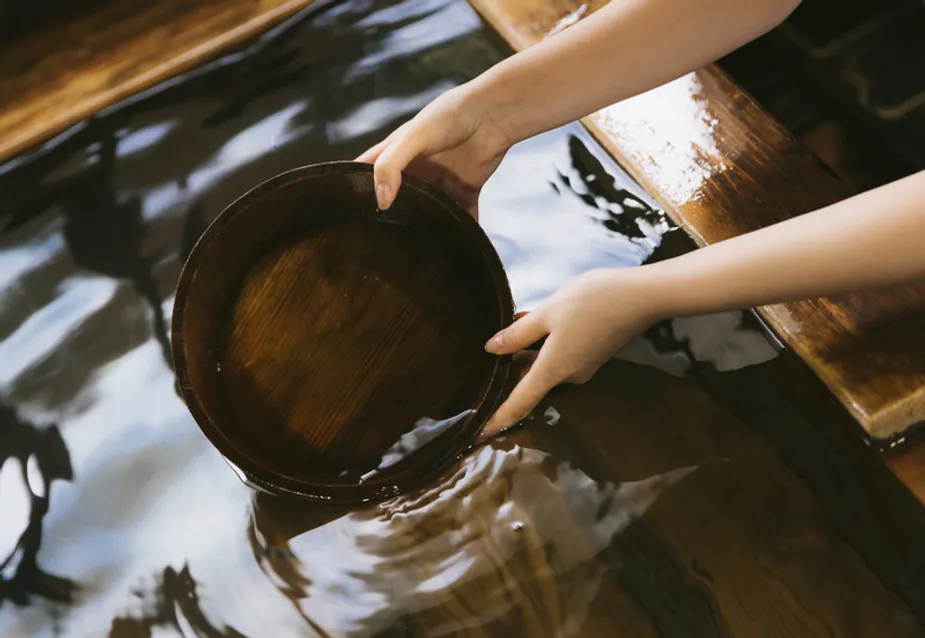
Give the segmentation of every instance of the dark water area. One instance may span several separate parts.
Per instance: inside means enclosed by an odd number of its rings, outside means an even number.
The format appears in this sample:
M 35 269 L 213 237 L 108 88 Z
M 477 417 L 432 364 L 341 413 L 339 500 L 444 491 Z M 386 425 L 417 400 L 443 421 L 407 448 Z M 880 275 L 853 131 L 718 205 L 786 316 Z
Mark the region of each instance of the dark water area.
M 355 157 L 439 94 L 501 58 L 467 3 L 457 0 L 324 2 L 242 50 L 105 113 L 0 169 L 0 469 L 0 637 L 426 636 L 925 636 L 908 599 L 883 584 L 889 566 L 914 590 L 923 562 L 877 525 L 878 501 L 808 434 L 791 448 L 780 439 L 808 419 L 767 383 L 781 357 L 748 314 L 734 313 L 666 322 L 633 344 L 586 385 L 557 389 L 523 427 L 474 450 L 435 483 L 379 505 L 346 509 L 268 497 L 246 488 L 203 437 L 175 392 L 167 324 L 180 267 L 209 220 L 246 189 L 284 170 L 311 162 Z M 480 218 L 507 267 L 518 309 L 529 310 L 572 276 L 596 266 L 629 267 L 691 248 L 684 236 L 577 124 L 520 143 L 484 189 Z M 825 492 L 852 506 L 845 517 L 819 496 Z M 818 456 L 817 475 L 799 463 L 800 454 Z M 885 547 L 883 555 L 855 548 Z

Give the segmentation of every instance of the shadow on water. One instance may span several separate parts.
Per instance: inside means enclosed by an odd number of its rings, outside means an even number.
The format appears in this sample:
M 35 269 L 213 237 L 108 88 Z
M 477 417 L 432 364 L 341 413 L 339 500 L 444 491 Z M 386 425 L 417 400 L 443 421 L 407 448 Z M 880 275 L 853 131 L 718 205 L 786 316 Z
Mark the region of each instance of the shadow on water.
M 786 462 L 773 432 L 799 421 L 766 381 L 780 359 L 750 314 L 734 313 L 664 322 L 633 343 L 586 386 L 558 388 L 524 427 L 473 451 L 433 485 L 373 507 L 339 510 L 256 495 L 242 485 L 203 438 L 174 392 L 167 322 L 181 265 L 212 217 L 247 189 L 286 169 L 316 161 L 351 158 L 387 134 L 441 92 L 473 76 L 501 57 L 463 0 L 321 2 L 237 52 L 116 106 L 0 168 L 0 390 L 5 401 L 0 410 L 0 599 L 0 636 L 142 636 L 680 636 L 923 636 L 905 603 L 883 586 L 841 536 L 848 526 L 856 538 L 890 546 L 875 517 L 839 520 Z M 578 125 L 573 124 L 515 146 L 481 195 L 480 218 L 508 270 L 518 310 L 529 310 L 576 274 L 595 267 L 632 267 L 692 249 L 689 241 Z M 816 477 L 826 490 L 865 513 L 876 512 L 862 486 Z M 894 543 L 897 561 L 910 555 L 905 544 Z
M 160 345 L 165 361 L 170 365 L 170 341 L 162 306 L 163 301 L 152 272 L 153 261 L 142 256 L 141 247 L 144 235 L 140 197 L 134 196 L 121 198 L 114 192 L 110 176 L 115 159 L 116 140 L 111 136 L 102 142 L 102 149 L 97 153 L 98 165 L 87 179 L 74 184 L 64 193 L 60 203 L 65 219 L 63 235 L 71 255 L 79 267 L 112 278 L 129 280 L 139 294 L 150 306 L 154 336 Z
M 558 173 L 558 183 L 576 193 L 584 203 L 600 212 L 599 220 L 605 228 L 618 235 L 629 238 L 652 249 L 660 245 L 662 235 L 673 227 L 665 213 L 627 188 L 621 188 L 614 180 L 603 165 L 576 135 L 569 138 L 569 151 L 574 169 L 580 181 L 580 186 L 573 185 L 571 177 Z M 558 192 L 561 187 L 554 182 L 553 186 Z
M 19 418 L 14 409 L 0 402 L 0 489 L 3 493 L 18 492 L 20 508 L 13 509 L 9 498 L 4 500 L 4 520 L 19 519 L 24 526 L 15 543 L 0 563 L 0 605 L 6 600 L 18 605 L 28 604 L 32 596 L 38 596 L 62 603 L 72 603 L 77 584 L 69 580 L 49 574 L 38 565 L 38 554 L 42 543 L 43 521 L 48 513 L 51 501 L 51 488 L 55 481 L 72 481 L 73 473 L 67 448 L 56 425 L 39 428 Z
M 181 636 L 197 636 L 205 638 L 244 638 L 243 634 L 227 627 L 220 629 L 214 626 L 205 615 L 202 610 L 195 580 L 192 576 L 188 564 L 178 571 L 171 567 L 166 567 L 156 580 L 153 590 L 137 590 L 132 593 L 145 605 L 145 611 L 137 617 L 121 617 L 113 619 L 109 636 L 113 638 L 125 637 L 161 635 L 165 632 L 174 632 Z

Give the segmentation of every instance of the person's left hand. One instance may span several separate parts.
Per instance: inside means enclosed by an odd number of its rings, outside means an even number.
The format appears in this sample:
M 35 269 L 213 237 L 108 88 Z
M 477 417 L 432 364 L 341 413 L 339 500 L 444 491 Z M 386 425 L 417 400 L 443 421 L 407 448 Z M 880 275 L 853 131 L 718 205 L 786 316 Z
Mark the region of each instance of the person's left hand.
M 640 281 L 638 268 L 622 270 L 592 270 L 575 278 L 536 308 L 493 337 L 486 345 L 486 351 L 499 355 L 516 353 L 547 337 L 530 369 L 487 423 L 482 436 L 487 437 L 497 434 L 523 420 L 550 390 L 561 383 L 585 383 L 611 357 L 660 318 L 659 314 Z

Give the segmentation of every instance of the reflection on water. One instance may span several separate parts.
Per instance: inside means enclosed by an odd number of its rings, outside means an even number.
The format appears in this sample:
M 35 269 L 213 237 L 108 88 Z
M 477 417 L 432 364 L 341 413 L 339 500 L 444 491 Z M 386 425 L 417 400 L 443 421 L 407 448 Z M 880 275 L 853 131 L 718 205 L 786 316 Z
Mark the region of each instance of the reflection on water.
M 179 571 L 167 566 L 155 579 L 150 589 L 137 589 L 132 592 L 140 603 L 141 609 L 113 619 L 109 636 L 178 636 L 184 638 L 201 637 L 214 638 L 241 638 L 242 634 L 228 627 L 219 628 L 212 624 L 202 611 L 196 583 L 187 564 Z
M 43 520 L 48 513 L 51 501 L 50 489 L 56 480 L 70 481 L 73 476 L 68 450 L 56 425 L 38 427 L 19 418 L 13 409 L 0 402 L 0 503 L 4 524 L 0 532 L 0 556 L 6 556 L 0 563 L 0 601 L 8 599 L 18 604 L 27 604 L 34 595 L 60 602 L 72 602 L 76 585 L 72 581 L 49 574 L 38 565 L 38 554 L 42 544 Z
M 384 454 L 379 465 L 360 477 L 360 483 L 374 478 L 381 470 L 389 468 L 406 458 L 411 454 L 446 431 L 468 419 L 476 411 L 471 409 L 445 419 L 437 420 L 427 417 L 419 418 L 410 430 L 402 435 Z
M 645 512 L 664 490 L 696 469 L 683 468 L 647 479 L 618 485 L 593 481 L 584 472 L 541 451 L 515 446 L 509 449 L 483 447 L 466 458 L 456 470 L 427 490 L 320 523 L 309 515 L 302 528 L 283 530 L 277 526 L 278 512 L 265 511 L 258 496 L 250 539 L 262 568 L 305 618 L 311 618 L 321 630 L 343 636 L 371 636 L 401 625 L 407 635 L 456 635 L 477 627 L 491 634 L 519 618 L 522 636 L 577 636 L 609 566 L 599 556 L 617 534 Z
M 353 158 L 446 88 L 471 77 L 500 57 L 463 0 L 356 0 L 321 3 L 248 47 L 81 125 L 0 170 L 0 433 L 0 636 L 437 636 L 442 635 L 611 636 L 761 635 L 765 620 L 737 609 L 768 603 L 779 611 L 773 623 L 798 636 L 842 635 L 844 614 L 859 609 L 894 635 L 916 635 L 915 623 L 892 627 L 908 615 L 822 523 L 804 489 L 764 444 L 741 442 L 741 423 L 713 431 L 729 419 L 690 378 L 695 366 L 724 371 L 765 361 L 775 353 L 740 313 L 660 324 L 620 356 L 675 375 L 621 365 L 618 376 L 558 396 L 539 421 L 474 452 L 433 486 L 375 507 L 353 511 L 278 500 L 246 489 L 206 441 L 175 394 L 166 324 L 180 267 L 209 220 L 246 189 L 284 170 L 315 161 Z M 511 151 L 482 194 L 481 219 L 507 266 L 519 310 L 530 309 L 573 275 L 600 266 L 632 266 L 665 256 L 679 236 L 650 199 L 575 124 L 525 142 Z M 811 580 L 790 556 L 796 550 L 826 564 Z M 779 518 L 758 524 L 753 504 L 769 497 Z M 764 560 L 747 587 L 734 566 Z M 405 454 L 416 442 L 402 439 L 394 452 Z M 713 551 L 713 537 L 725 538 L 724 552 Z M 440 425 L 425 421 L 421 433 Z
M 508 272 L 517 310 L 528 310 L 551 294 L 570 278 L 589 269 L 603 267 L 635 266 L 647 260 L 671 227 L 666 217 L 643 192 L 623 174 L 580 126 L 571 125 L 557 131 L 527 140 L 510 151 L 496 176 L 484 186 L 480 202 L 480 221 L 497 248 Z

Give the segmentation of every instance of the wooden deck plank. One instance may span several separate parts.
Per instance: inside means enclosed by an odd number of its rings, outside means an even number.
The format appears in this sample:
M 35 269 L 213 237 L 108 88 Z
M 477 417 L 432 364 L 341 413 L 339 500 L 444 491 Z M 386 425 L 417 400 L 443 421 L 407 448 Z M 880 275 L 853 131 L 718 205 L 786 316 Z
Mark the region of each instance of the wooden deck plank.
M 890 469 L 918 500 L 925 506 L 925 441 L 916 441 L 909 445 L 888 456 L 887 463 Z
M 647 93 L 608 107 L 582 121 L 603 145 L 700 245 L 709 245 L 839 201 L 853 193 L 718 67 L 709 66 Z M 910 287 L 765 307 L 758 310 L 785 344 L 802 357 L 873 439 L 888 440 L 925 419 L 925 335 L 920 328 L 925 318 L 925 286 Z M 524 49 L 589 15 L 606 2 L 597 0 L 589 5 L 573 0 L 469 0 L 472 5 L 515 51 Z
M 183 0 L 120 0 L 113 3 L 105 3 L 77 19 L 49 25 L 28 36 L 12 41 L 0 49 L 0 161 L 18 154 L 117 102 L 131 96 L 252 38 L 311 4 L 313 0 L 204 0 L 196 3 Z M 61 46 L 50 44 L 66 42 L 80 45 Z

